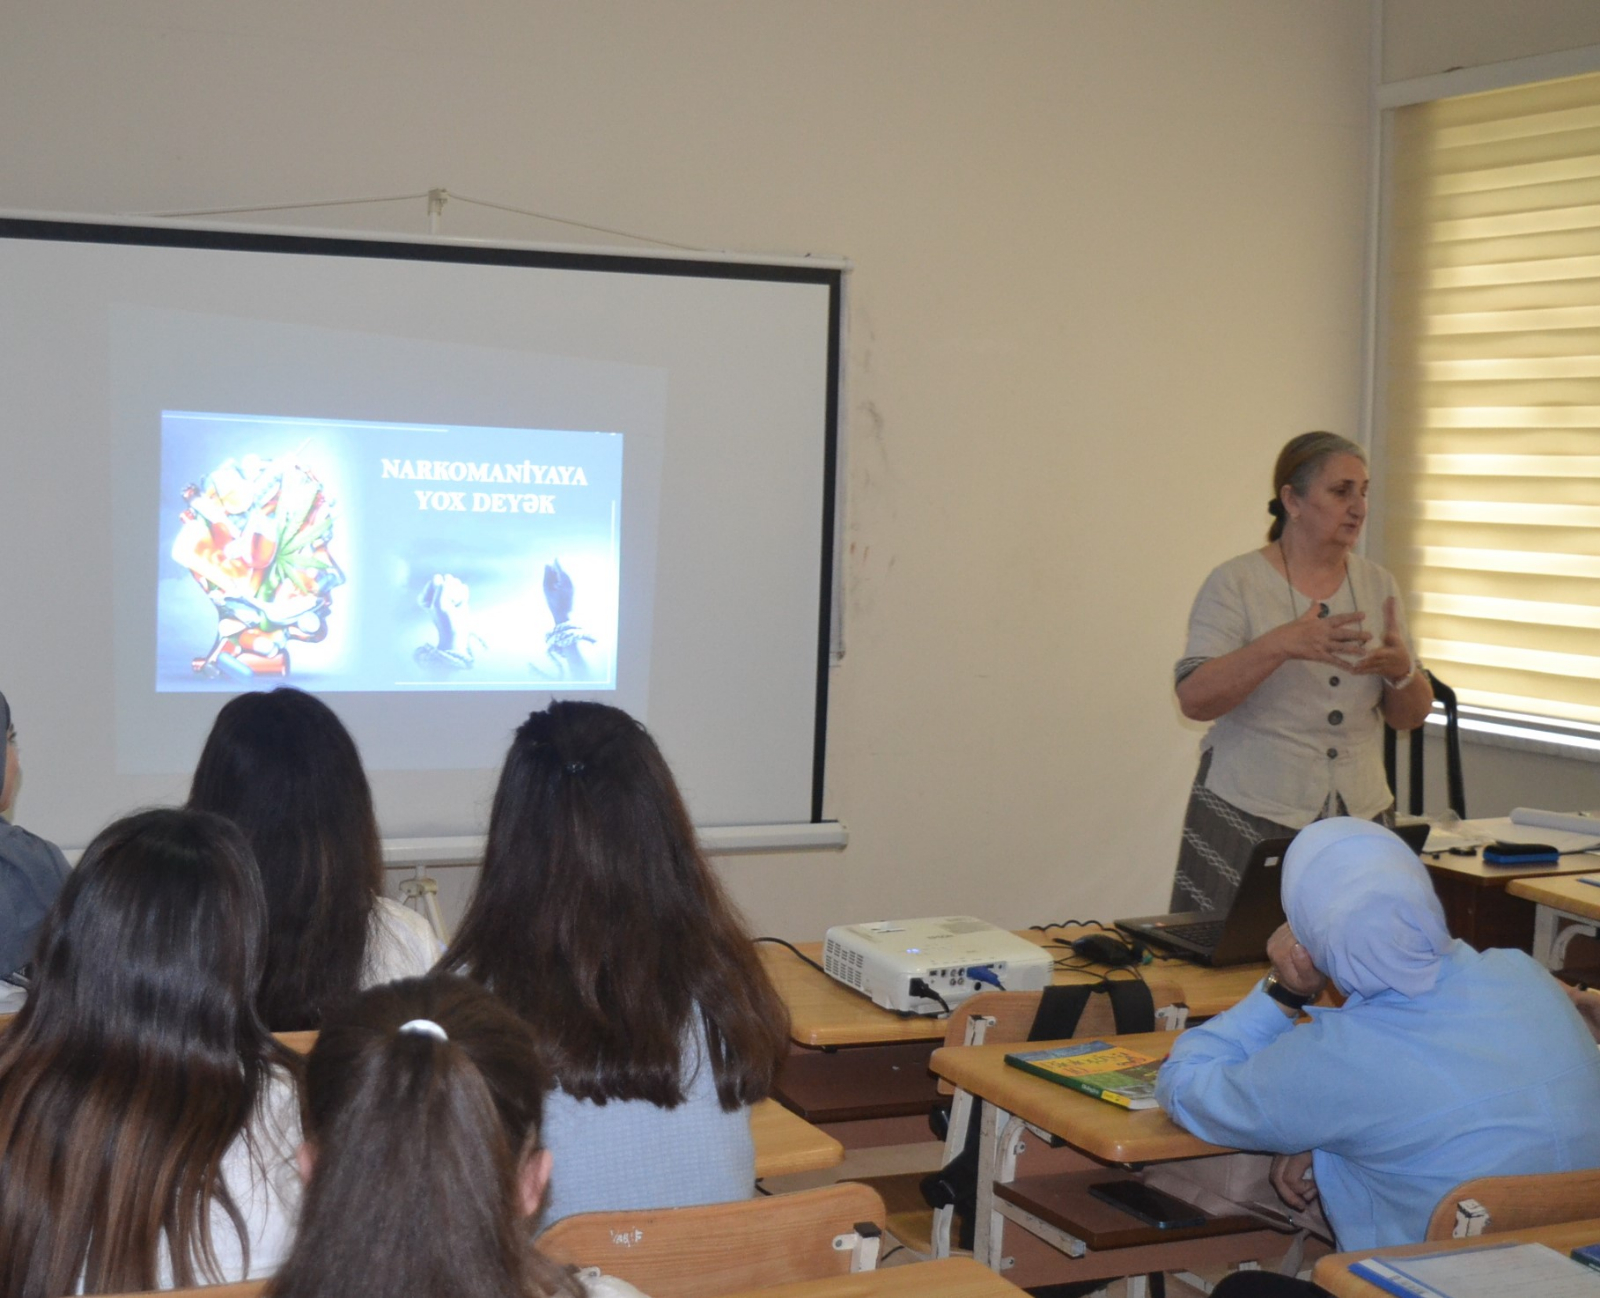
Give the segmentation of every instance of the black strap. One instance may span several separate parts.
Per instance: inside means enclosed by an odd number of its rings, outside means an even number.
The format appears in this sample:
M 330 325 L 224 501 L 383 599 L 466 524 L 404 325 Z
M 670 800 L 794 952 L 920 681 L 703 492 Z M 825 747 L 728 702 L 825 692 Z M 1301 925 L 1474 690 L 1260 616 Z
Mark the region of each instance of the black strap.
M 1045 988 L 1027 1037 L 1031 1041 L 1069 1038 L 1075 1035 L 1079 1021 L 1096 985 L 1086 984 L 1055 985 Z
M 1091 995 L 1102 994 L 1110 997 L 1116 1033 L 1137 1033 L 1155 1031 L 1154 1003 L 1149 988 L 1142 980 L 1120 979 L 1101 983 L 1051 986 L 1045 989 L 1028 1035 L 1028 1041 L 1062 1039 L 1074 1036 Z

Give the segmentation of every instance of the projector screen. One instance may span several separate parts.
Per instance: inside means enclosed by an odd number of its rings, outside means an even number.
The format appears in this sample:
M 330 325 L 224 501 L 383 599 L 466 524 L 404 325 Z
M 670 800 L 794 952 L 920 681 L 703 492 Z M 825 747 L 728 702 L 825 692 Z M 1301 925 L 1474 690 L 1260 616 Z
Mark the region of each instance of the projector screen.
M 20 217 L 0 219 L 0 391 L 7 395 L 0 479 L 0 564 L 8 608 L 0 680 L 18 718 L 25 774 L 17 821 L 71 848 L 131 808 L 181 800 L 215 711 L 236 692 L 290 685 L 321 695 L 353 731 L 370 773 L 386 840 L 478 835 L 511 730 L 552 697 L 590 698 L 622 706 L 651 726 L 702 827 L 819 823 L 829 630 L 842 271 L 838 267 L 710 261 Z

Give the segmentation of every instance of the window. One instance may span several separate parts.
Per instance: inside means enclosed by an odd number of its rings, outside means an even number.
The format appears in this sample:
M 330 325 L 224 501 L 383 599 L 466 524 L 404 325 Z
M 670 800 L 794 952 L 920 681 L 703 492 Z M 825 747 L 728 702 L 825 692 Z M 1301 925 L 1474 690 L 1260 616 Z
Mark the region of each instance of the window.
M 1382 380 L 1377 398 L 1384 436 L 1384 556 L 1405 590 L 1419 655 L 1482 718 L 1539 718 L 1568 735 L 1600 742 L 1600 78 L 1599 74 L 1408 106 L 1393 113 Z

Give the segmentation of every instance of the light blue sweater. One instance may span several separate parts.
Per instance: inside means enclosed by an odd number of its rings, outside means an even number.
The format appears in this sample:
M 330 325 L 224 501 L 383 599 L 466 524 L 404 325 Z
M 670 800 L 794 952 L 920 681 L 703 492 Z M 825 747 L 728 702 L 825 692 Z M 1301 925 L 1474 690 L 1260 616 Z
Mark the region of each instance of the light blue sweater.
M 1412 999 L 1390 990 L 1366 1001 L 1354 996 L 1342 1009 L 1311 1009 L 1312 1022 L 1298 1027 L 1258 986 L 1241 1004 L 1180 1036 L 1158 1078 L 1160 1104 L 1181 1126 L 1213 1143 L 1278 1154 L 1315 1150 L 1314 1170 L 1323 1208 L 1343 1250 L 1422 1241 L 1431 1212 L 1449 1190 L 1472 1177 L 1600 1168 L 1600 1053 L 1565 994 L 1547 972 L 1523 953 L 1505 950 L 1476 951 L 1458 940 L 1451 946 L 1434 990 Z
M 603 1105 L 574 1098 L 558 1088 L 546 1098 L 541 1140 L 552 1155 L 552 1174 L 538 1228 L 542 1230 L 561 1218 L 585 1212 L 689 1206 L 750 1198 L 754 1192 L 754 1150 L 748 1107 L 725 1113 L 718 1102 L 713 1071 L 705 1056 L 704 1044 L 698 1038 L 685 1055 L 685 1077 L 691 1077 L 684 1102 L 670 1111 L 641 1100 L 607 1102 Z

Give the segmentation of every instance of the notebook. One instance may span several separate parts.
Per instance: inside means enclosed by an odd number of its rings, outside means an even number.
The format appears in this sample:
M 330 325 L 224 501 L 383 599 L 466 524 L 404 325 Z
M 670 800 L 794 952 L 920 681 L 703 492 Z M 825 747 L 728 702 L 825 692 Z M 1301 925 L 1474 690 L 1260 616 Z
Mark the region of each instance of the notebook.
M 1186 912 L 1119 920 L 1115 926 L 1144 943 L 1171 950 L 1203 965 L 1217 966 L 1265 961 L 1267 939 L 1285 920 L 1280 897 L 1280 866 L 1291 839 L 1279 838 L 1260 841 L 1247 859 L 1231 908 L 1225 912 Z M 1395 831 L 1413 850 L 1419 853 L 1428 833 L 1427 824 L 1399 826 Z

